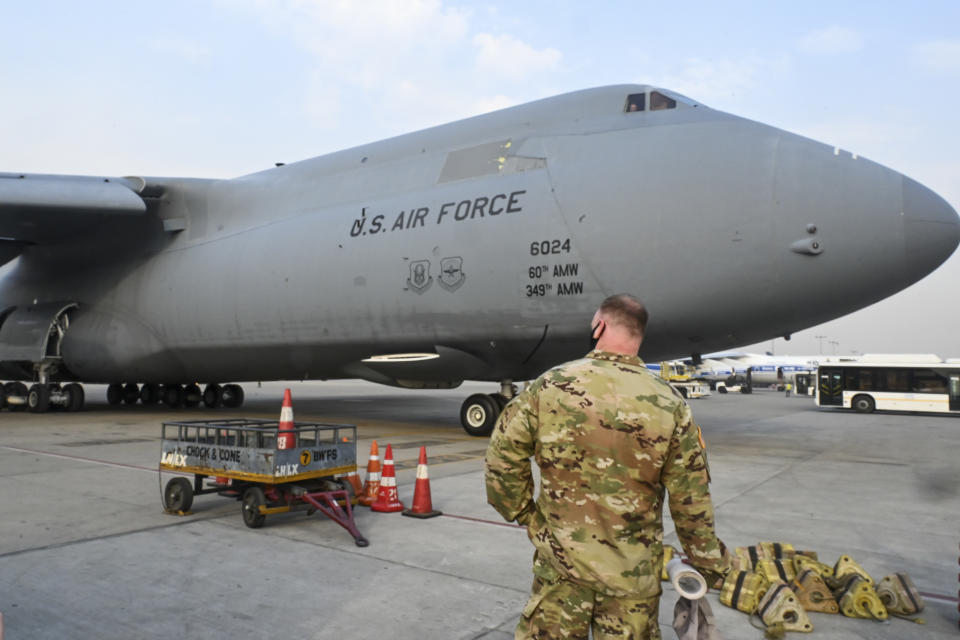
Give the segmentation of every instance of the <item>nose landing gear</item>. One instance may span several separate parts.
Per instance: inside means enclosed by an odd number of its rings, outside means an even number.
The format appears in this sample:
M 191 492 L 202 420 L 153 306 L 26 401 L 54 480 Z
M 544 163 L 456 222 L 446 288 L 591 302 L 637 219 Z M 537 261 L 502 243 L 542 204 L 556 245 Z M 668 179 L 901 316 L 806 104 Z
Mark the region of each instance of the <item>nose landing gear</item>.
M 468 397 L 461 406 L 460 417 L 462 427 L 469 435 L 479 437 L 488 436 L 492 431 L 500 415 L 507 404 L 517 393 L 517 389 L 511 380 L 503 380 L 501 384 L 501 392 L 490 394 L 474 394 Z

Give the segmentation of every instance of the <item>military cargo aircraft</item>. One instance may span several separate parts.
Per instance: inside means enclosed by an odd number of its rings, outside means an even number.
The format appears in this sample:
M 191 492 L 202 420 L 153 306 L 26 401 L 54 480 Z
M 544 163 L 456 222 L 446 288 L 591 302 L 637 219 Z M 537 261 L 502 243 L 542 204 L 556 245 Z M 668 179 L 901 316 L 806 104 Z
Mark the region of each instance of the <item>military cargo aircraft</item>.
M 81 408 L 84 383 L 108 383 L 108 401 L 238 407 L 244 395 L 237 381 L 356 378 L 407 388 L 454 388 L 464 379 L 499 382 L 499 393 L 473 395 L 462 404 L 461 423 L 470 434 L 486 434 L 518 381 L 586 352 L 590 317 L 603 296 L 623 291 L 640 295 L 652 312 L 642 356 L 651 361 L 714 351 L 782 336 L 869 305 L 924 277 L 952 254 L 960 238 L 957 213 L 942 198 L 908 177 L 848 152 L 714 109 L 666 89 L 623 84 L 573 92 L 229 180 L 0 174 L 0 275 L 0 372 L 9 409 Z

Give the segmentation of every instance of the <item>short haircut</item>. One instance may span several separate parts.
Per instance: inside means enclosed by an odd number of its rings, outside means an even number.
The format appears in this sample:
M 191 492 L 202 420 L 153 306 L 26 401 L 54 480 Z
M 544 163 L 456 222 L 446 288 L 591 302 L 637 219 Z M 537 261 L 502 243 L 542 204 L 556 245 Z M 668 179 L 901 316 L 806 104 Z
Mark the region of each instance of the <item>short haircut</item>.
M 645 307 L 641 301 L 632 295 L 623 293 L 610 296 L 603 301 L 599 308 L 599 313 L 610 323 L 624 328 L 634 337 L 644 337 L 649 316 Z

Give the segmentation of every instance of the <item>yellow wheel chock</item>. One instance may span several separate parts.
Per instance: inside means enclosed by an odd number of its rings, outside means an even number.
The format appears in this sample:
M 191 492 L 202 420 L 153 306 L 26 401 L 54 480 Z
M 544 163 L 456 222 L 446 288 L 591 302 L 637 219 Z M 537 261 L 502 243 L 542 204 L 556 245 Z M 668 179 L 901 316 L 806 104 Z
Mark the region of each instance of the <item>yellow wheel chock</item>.
M 841 586 L 833 593 L 839 605 L 841 611 L 846 617 L 863 618 L 872 618 L 878 620 L 887 620 L 888 612 L 871 584 L 858 573 L 850 573 L 841 578 Z
M 760 602 L 758 608 L 758 614 L 763 622 L 768 628 L 775 625 L 780 625 L 786 631 L 813 632 L 813 626 L 796 595 L 785 582 L 778 582 L 771 585 Z
M 791 584 L 804 610 L 825 613 L 838 614 L 839 610 L 838 604 L 821 576 L 812 568 L 806 568 L 798 574 Z
M 769 582 L 763 574 L 747 571 L 731 571 L 726 577 L 722 585 L 719 598 L 722 604 L 751 615 L 757 610 L 759 602 L 769 587 Z
M 885 577 L 877 584 L 876 591 L 879 598 L 889 613 L 899 616 L 906 616 L 916 614 L 923 610 L 925 604 L 917 588 L 907 573 L 895 573 Z

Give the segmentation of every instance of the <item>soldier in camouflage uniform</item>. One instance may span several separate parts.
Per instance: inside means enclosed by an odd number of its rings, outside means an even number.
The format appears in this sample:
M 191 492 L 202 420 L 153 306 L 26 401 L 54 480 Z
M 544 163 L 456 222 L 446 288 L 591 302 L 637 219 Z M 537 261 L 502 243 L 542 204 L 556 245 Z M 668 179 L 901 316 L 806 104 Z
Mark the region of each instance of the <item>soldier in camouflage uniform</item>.
M 713 583 L 729 569 L 729 556 L 714 530 L 714 517 L 708 484 L 710 479 L 703 439 L 685 400 L 664 381 L 648 371 L 637 355 L 648 316 L 643 304 L 625 293 L 606 299 L 592 320 L 591 339 L 596 348 L 585 357 L 547 371 L 507 405 L 496 426 L 486 454 L 486 486 L 488 501 L 506 520 L 525 525 L 535 547 L 532 592 L 517 629 L 516 638 L 586 638 L 591 627 L 595 638 L 660 638 L 658 612 L 663 551 L 662 508 L 665 488 L 676 530 L 690 561 Z M 534 503 L 530 458 L 535 457 L 541 476 L 539 495 Z

